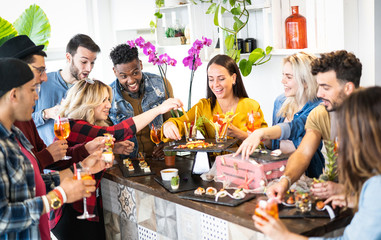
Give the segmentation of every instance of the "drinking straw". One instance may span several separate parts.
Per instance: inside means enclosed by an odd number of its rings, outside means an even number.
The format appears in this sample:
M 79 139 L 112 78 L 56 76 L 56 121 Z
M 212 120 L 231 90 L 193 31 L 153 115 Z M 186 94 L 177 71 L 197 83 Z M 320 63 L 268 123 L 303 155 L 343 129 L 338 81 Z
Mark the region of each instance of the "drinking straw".
M 73 163 L 74 171 L 74 175 L 78 174 L 77 173 L 77 168 L 75 163 Z M 78 177 L 78 176 L 77 175 L 77 177 Z
M 63 130 L 60 116 L 58 116 L 59 120 L 59 128 L 61 136 L 62 138 L 63 136 Z
M 189 117 L 187 113 L 183 108 L 182 106 L 181 108 L 188 122 L 189 121 L 190 121 Z
M 187 125 L 187 122 L 184 121 L 185 131 L 185 136 L 188 136 L 189 137 Z
M 197 119 L 198 106 L 196 106 L 195 113 L 195 118 L 194 125 L 196 125 Z M 194 128 L 196 133 L 197 129 L 197 128 Z M 193 133 L 193 128 L 192 130 L 192 135 Z

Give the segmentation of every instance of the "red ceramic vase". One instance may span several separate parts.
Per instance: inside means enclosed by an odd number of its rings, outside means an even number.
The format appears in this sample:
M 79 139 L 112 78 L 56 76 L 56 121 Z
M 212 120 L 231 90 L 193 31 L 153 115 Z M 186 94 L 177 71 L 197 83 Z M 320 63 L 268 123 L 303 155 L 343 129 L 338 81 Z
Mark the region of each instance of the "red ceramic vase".
M 297 6 L 292 6 L 292 16 L 291 14 L 288 18 L 287 17 L 285 22 L 286 38 L 286 48 L 289 49 L 302 49 L 307 48 L 307 38 L 306 19 L 305 17 L 299 14 L 299 7 Z

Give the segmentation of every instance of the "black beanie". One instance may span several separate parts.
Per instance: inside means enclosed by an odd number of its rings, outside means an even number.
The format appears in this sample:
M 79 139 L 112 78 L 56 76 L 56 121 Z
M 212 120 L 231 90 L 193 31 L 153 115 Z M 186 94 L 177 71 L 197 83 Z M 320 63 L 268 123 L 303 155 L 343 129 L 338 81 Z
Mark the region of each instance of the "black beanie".
M 22 61 L 14 58 L 0 58 L 0 98 L 9 91 L 14 88 L 19 87 L 30 81 L 35 77 L 29 65 Z

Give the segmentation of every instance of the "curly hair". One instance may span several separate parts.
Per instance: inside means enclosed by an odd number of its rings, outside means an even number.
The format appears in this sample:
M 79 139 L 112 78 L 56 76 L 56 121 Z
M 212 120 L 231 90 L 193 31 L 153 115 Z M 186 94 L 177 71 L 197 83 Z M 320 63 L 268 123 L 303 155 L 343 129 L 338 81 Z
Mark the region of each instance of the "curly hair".
M 354 196 L 358 203 L 360 192 L 365 181 L 373 176 L 381 174 L 381 162 L 380 160 L 381 152 L 381 87 L 376 86 L 357 90 L 348 97 L 339 108 L 337 112 L 338 120 L 339 139 L 338 150 L 338 161 L 339 181 L 344 184 L 347 196 Z
M 352 82 L 357 89 L 359 87 L 362 70 L 362 65 L 359 59 L 355 55 L 344 50 L 340 50 L 332 52 L 329 53 L 321 54 L 321 57 L 315 60 L 311 64 L 311 71 L 313 75 L 317 75 L 318 73 L 322 73 L 327 72 L 332 70 L 335 71 L 337 79 L 341 80 L 342 83 L 348 82 Z
M 65 99 L 62 103 L 60 108 L 59 115 L 63 117 L 67 117 L 72 119 L 83 120 L 95 125 L 102 126 L 108 126 L 106 122 L 102 121 L 96 121 L 94 113 L 94 109 L 102 103 L 106 96 L 105 91 L 106 89 L 110 99 L 112 98 L 112 91 L 111 87 L 102 82 L 98 80 L 94 80 L 94 84 L 87 83 L 85 80 L 80 80 L 72 86 L 69 90 Z
M 113 48 L 111 52 L 110 53 L 110 57 L 114 65 L 128 63 L 136 59 L 137 60 L 139 60 L 138 53 L 138 51 L 136 47 L 131 48 L 129 45 L 125 44 L 120 44 Z

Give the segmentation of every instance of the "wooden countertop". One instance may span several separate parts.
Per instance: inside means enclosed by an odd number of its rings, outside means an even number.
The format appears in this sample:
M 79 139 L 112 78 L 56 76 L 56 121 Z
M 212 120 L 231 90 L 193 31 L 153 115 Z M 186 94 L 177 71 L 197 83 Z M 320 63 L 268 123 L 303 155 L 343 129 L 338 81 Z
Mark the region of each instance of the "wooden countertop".
M 196 210 L 234 223 L 257 231 L 251 218 L 256 205 L 256 200 L 255 198 L 236 207 L 231 207 L 207 203 L 198 202 L 179 198 L 177 194 L 170 193 L 157 182 L 154 179 L 155 175 L 142 176 L 125 178 L 122 173 L 117 163 L 105 173 L 104 177 L 118 183 L 144 192 L 169 201 L 191 208 Z M 327 232 L 346 226 L 351 220 L 352 216 L 351 211 L 347 210 L 331 221 L 327 218 L 315 218 L 293 219 L 281 219 L 283 221 L 290 231 L 308 236 L 320 236 Z M 176 156 L 176 163 L 175 168 L 178 168 L 181 176 L 181 171 L 190 171 L 193 161 L 190 157 L 180 157 Z M 164 163 L 164 161 L 160 161 L 147 159 L 147 161 L 156 175 L 160 176 L 160 170 L 167 168 Z

